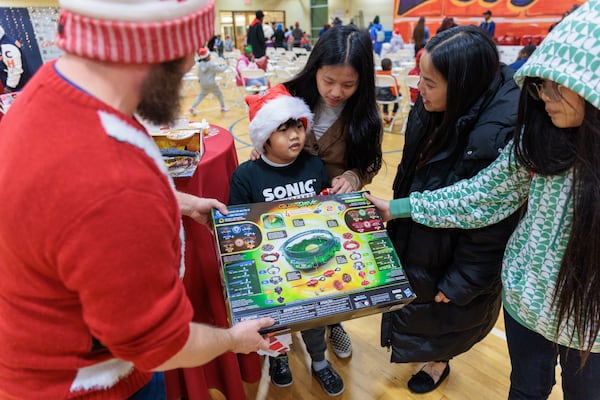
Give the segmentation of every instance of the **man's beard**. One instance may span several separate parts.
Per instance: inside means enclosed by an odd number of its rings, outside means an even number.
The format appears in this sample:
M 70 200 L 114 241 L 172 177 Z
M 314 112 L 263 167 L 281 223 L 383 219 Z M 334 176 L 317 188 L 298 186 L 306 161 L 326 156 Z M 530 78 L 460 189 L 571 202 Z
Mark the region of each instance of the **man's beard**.
M 154 66 L 145 80 L 142 86 L 140 103 L 137 108 L 137 113 L 146 120 L 158 125 L 167 125 L 174 121 L 180 109 L 180 91 L 182 83 L 184 59 L 179 59 L 171 61 L 164 62 Z

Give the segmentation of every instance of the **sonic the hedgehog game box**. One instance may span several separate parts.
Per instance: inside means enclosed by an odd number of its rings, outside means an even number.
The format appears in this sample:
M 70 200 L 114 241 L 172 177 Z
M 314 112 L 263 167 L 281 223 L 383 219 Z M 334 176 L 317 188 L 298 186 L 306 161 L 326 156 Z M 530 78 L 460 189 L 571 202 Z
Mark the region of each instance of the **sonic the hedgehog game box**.
M 266 329 L 264 333 L 288 330 L 302 330 L 375 313 L 397 310 L 415 298 L 380 216 L 373 205 L 364 196 L 363 192 L 321 196 L 303 199 L 228 206 L 228 216 L 213 209 L 213 220 L 222 267 L 222 275 L 231 324 L 245 320 L 269 316 L 275 319 L 275 325 Z

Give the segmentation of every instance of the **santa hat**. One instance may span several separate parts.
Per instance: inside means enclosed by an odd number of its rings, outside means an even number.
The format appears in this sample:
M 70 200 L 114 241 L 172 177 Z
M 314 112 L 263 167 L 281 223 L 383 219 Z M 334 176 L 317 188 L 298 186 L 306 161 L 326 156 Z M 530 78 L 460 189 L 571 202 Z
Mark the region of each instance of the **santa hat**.
M 198 58 L 199 60 L 203 60 L 209 57 L 210 55 L 210 54 L 209 50 L 203 47 L 198 50 Z
M 131 64 L 156 63 L 177 59 L 193 53 L 212 36 L 214 29 L 214 0 L 59 0 L 61 11 L 59 18 L 56 43 L 58 47 L 69 53 L 100 61 Z
M 249 108 L 249 136 L 254 146 L 259 152 L 263 152 L 264 144 L 279 126 L 291 119 L 299 120 L 303 122 L 306 131 L 310 130 L 313 120 L 313 115 L 307 105 L 302 99 L 291 96 L 286 87 L 282 83 L 255 95 L 247 96 L 245 100 Z

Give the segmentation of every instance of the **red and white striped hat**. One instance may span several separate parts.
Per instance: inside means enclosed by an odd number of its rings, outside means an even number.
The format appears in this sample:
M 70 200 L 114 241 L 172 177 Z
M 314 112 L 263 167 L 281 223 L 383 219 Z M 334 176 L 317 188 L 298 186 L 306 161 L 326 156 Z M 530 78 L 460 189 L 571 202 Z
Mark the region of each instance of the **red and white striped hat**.
M 203 45 L 214 34 L 214 0 L 59 0 L 61 11 L 58 23 L 57 46 L 66 52 L 101 61 L 132 64 L 159 63 L 183 57 L 194 52 Z

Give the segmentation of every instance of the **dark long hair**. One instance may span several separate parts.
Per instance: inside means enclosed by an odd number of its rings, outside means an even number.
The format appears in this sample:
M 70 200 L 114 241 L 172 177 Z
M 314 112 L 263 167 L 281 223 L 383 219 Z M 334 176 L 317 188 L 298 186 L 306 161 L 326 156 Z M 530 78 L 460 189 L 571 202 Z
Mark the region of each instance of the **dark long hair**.
M 540 100 L 534 100 L 528 93 L 527 89 L 532 83 L 532 78 L 526 78 L 520 101 L 515 138 L 514 154 L 517 160 L 524 165 L 533 173 L 549 176 L 573 170 L 573 219 L 571 233 L 560 267 L 553 299 L 558 312 L 557 335 L 563 322 L 572 317 L 574 324 L 573 335 L 577 336 L 583 351 L 582 364 L 586 361 L 600 331 L 600 156 L 600 111 L 590 103 L 585 102 L 585 115 L 582 125 L 577 128 L 559 128 L 553 125 L 544 108 L 544 103 Z
M 425 125 L 430 132 L 430 146 L 424 150 L 424 161 L 441 149 L 446 148 L 450 142 L 458 139 L 456 128 L 457 121 L 489 90 L 492 83 L 495 79 L 499 79 L 500 62 L 496 46 L 487 33 L 479 28 L 472 26 L 459 26 L 446 30 L 435 36 L 425 45 L 425 50 L 430 56 L 434 67 L 447 82 L 446 107 L 445 112 L 435 113 L 425 113 Z
M 319 69 L 324 66 L 348 65 L 355 69 L 359 77 L 359 84 L 355 93 L 347 100 L 341 115 L 343 125 L 348 127 L 348 136 L 346 140 L 345 163 L 349 169 L 357 169 L 364 175 L 375 173 L 382 167 L 382 152 L 381 148 L 382 134 L 382 125 L 375 98 L 375 88 L 373 54 L 372 45 L 368 32 L 359 29 L 352 25 L 337 25 L 325 32 L 319 39 L 311 52 L 304 68 L 293 78 L 284 84 L 292 95 L 300 97 L 308 104 L 311 110 L 315 111 L 321 98 L 317 89 L 316 74 Z
M 442 21 L 436 32 L 436 34 L 438 34 L 446 30 L 454 27 L 458 25 L 454 22 L 454 21 L 453 17 L 450 17 L 446 16 Z
M 425 19 L 424 17 L 420 17 L 413 31 L 413 35 L 412 36 L 415 48 L 415 52 L 416 51 L 422 47 L 423 47 L 423 41 L 425 37 Z

